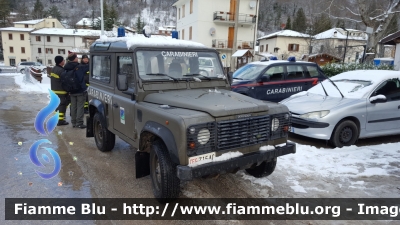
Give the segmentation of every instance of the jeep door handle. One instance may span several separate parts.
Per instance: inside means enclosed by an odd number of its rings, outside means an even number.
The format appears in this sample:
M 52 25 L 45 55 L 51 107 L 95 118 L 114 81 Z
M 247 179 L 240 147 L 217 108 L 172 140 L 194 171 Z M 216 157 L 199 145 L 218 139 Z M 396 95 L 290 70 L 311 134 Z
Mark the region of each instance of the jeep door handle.
M 119 105 L 115 103 L 114 102 L 112 106 L 116 108 L 120 107 L 119 106 Z

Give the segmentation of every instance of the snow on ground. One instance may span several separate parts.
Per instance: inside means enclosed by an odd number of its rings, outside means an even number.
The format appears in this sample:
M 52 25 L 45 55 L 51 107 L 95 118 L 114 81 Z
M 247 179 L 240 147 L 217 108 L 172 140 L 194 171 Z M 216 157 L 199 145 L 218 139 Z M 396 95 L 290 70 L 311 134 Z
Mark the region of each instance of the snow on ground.
M 44 93 L 48 94 L 49 93 L 50 85 L 50 78 L 45 74 L 42 75 L 42 81 L 41 83 L 35 79 L 31 76 L 27 79 L 25 74 L 17 73 L 2 73 L 0 76 L 10 76 L 14 77 L 15 83 L 20 87 L 19 91 L 24 92 L 32 93 L 33 92 L 40 93 Z

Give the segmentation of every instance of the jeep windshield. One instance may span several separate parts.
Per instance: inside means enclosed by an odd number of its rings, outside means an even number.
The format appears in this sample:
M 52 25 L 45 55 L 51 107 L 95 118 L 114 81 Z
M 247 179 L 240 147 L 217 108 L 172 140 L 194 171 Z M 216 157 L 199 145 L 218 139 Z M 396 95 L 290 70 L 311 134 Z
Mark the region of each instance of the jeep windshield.
M 146 50 L 140 50 L 136 52 L 137 65 L 138 64 L 140 78 L 144 81 L 166 80 L 181 81 L 194 80 L 194 77 L 203 80 L 224 79 L 224 73 L 218 59 L 218 55 L 214 52 L 194 51 L 189 50 L 185 51 L 181 50 L 167 50 L 163 51 L 157 50 L 152 51 Z

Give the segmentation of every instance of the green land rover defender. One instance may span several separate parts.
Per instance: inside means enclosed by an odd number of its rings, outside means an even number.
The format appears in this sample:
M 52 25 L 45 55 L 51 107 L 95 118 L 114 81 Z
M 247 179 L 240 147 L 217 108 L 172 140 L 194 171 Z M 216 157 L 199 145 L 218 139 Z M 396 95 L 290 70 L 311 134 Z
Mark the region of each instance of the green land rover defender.
M 86 118 L 87 124 L 86 137 L 93 137 L 99 150 L 105 152 L 113 149 L 116 135 L 137 149 L 135 157 L 136 178 L 151 176 L 154 195 L 161 202 L 167 202 L 180 196 L 180 181 L 187 181 L 200 177 L 206 177 L 245 169 L 250 174 L 256 177 L 262 177 L 270 175 L 276 167 L 277 157 L 296 152 L 296 145 L 287 141 L 291 123 L 291 116 L 287 107 L 281 104 L 259 100 L 231 91 L 229 75 L 225 75 L 218 52 L 213 49 L 198 43 L 164 37 L 147 37 L 137 35 L 132 37 L 102 38 L 92 44 L 90 50 L 90 63 L 89 114 Z M 204 69 L 204 58 L 213 60 L 213 68 Z

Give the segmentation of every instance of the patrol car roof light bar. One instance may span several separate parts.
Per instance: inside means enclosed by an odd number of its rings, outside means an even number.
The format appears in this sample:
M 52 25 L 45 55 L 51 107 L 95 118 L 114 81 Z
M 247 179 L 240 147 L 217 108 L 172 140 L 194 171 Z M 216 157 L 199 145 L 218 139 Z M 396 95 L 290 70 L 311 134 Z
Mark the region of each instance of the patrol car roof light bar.
M 288 61 L 292 62 L 296 62 L 296 58 L 293 56 L 292 56 L 288 58 Z
M 271 58 L 270 56 L 270 60 L 278 60 L 276 56 L 272 56 Z

